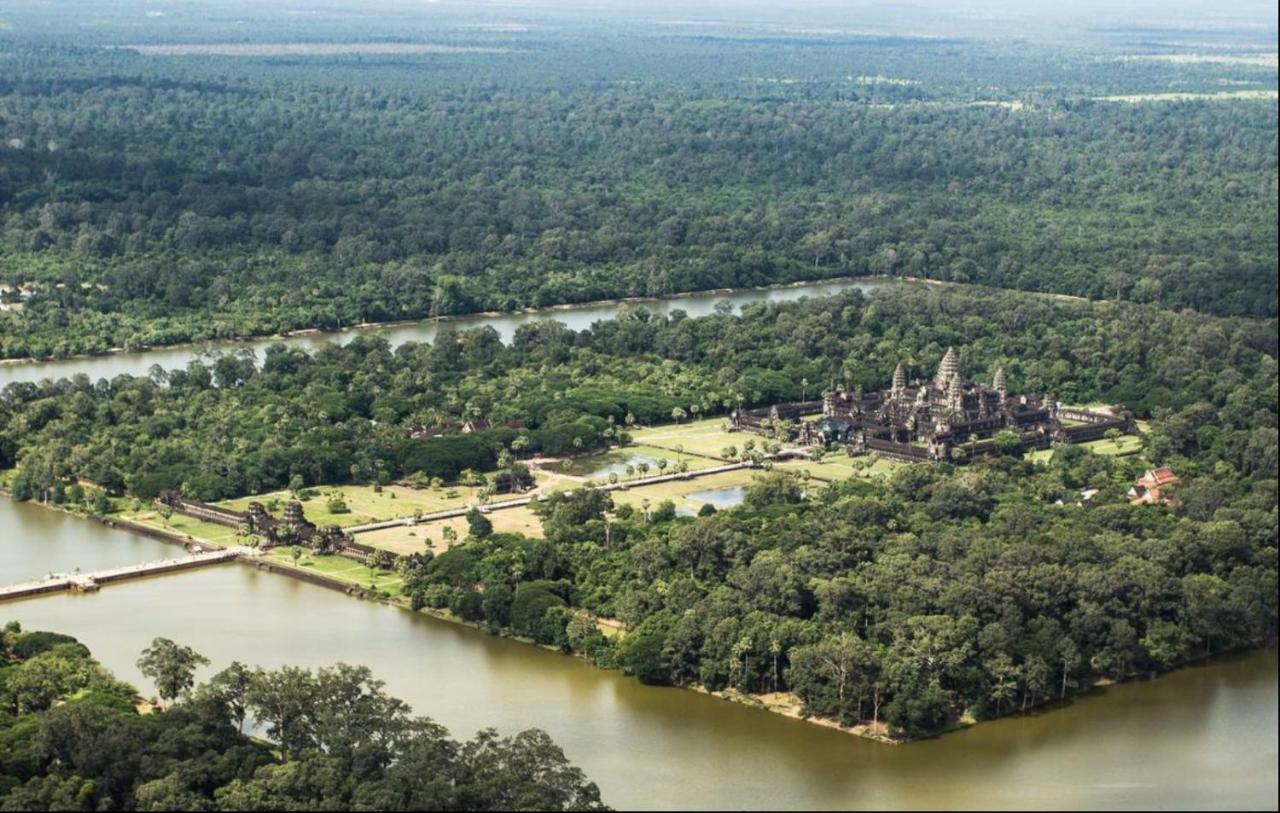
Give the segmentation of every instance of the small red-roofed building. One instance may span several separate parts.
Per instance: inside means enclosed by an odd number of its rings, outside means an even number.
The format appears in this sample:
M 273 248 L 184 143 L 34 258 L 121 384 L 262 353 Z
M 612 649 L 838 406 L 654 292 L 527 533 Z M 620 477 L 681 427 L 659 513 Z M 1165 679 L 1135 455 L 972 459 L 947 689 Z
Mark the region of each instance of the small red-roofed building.
M 1176 485 L 1181 481 L 1170 468 L 1161 467 L 1147 471 L 1137 479 L 1134 485 L 1128 492 L 1131 505 L 1157 504 L 1176 505 L 1176 500 L 1168 496 L 1162 496 L 1161 490 Z

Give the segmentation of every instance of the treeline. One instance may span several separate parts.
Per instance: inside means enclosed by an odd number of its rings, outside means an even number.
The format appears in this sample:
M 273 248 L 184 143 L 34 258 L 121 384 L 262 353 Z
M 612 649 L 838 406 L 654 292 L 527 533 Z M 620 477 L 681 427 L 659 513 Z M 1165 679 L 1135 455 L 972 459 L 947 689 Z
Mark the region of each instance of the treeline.
M 899 360 L 915 375 L 930 375 L 948 345 L 958 347 L 964 373 L 985 379 L 1003 365 L 1013 392 L 1051 393 L 1064 403 L 1119 402 L 1143 416 L 1191 415 L 1189 432 L 1234 469 L 1249 475 L 1275 468 L 1276 324 L 1173 313 L 1143 306 L 1054 302 L 1027 295 L 900 286 L 866 297 L 856 292 L 821 300 L 750 306 L 741 316 L 659 317 L 635 307 L 579 333 L 551 321 L 526 325 L 504 346 L 492 328 L 440 333 L 435 342 L 390 348 L 384 340 L 365 336 L 311 353 L 277 344 L 259 361 L 247 351 L 193 362 L 187 368 L 93 382 L 87 378 L 8 385 L 0 395 L 0 470 L 17 466 L 9 487 L 21 498 L 59 501 L 97 489 L 146 497 L 175 487 L 198 499 L 213 500 L 283 488 L 297 476 L 306 485 L 388 481 L 417 474 L 450 479 L 465 469 L 492 470 L 500 458 L 584 452 L 624 440 L 630 424 L 670 421 L 673 415 L 718 416 L 737 408 L 809 397 L 832 385 L 885 388 Z M 494 427 L 467 435 L 447 428 L 478 417 Z M 440 436 L 413 438 L 425 428 L 441 431 Z
M 102 668 L 76 639 L 56 633 L 24 631 L 12 622 L 0 634 L 0 810 L 602 810 L 598 788 L 573 767 L 545 733 L 532 729 L 508 738 L 486 729 L 467 742 L 453 741 L 446 730 L 428 719 L 413 716 L 405 703 L 387 695 L 366 668 L 342 665 L 315 671 L 290 667 L 275 670 L 250 669 L 236 662 L 197 686 L 193 674 L 207 659 L 165 638 L 154 641 L 139 661 L 139 668 L 157 684 L 161 704 L 148 703 Z M 246 719 L 253 719 L 272 744 L 245 736 Z
M 797 84 L 696 77 L 604 82 L 569 75 L 559 62 L 600 55 L 581 42 L 551 41 L 527 69 L 502 70 L 512 56 L 460 57 L 442 63 L 316 58 L 304 79 L 290 63 L 145 58 L 128 52 L 14 47 L 12 80 L 0 83 L 0 283 L 31 293 L 21 312 L 0 311 L 0 355 L 37 357 L 286 330 L 845 275 L 911 275 L 1262 317 L 1276 315 L 1276 120 L 1274 104 L 1235 102 L 1129 105 L 1091 102 L 1071 86 L 1024 109 L 971 105 L 972 91 L 944 83 L 935 64 L 939 47 L 916 43 L 898 57 L 909 82 L 855 82 L 847 75 Z M 748 52 L 765 78 L 796 59 L 829 60 L 828 48 L 814 47 L 781 56 L 766 48 Z M 649 66 L 692 58 L 685 43 L 656 39 L 632 46 Z M 1038 66 L 1043 54 L 1002 54 L 995 60 L 1009 75 L 985 90 L 1018 86 L 1017 74 Z M 1115 72 L 1115 64 L 1063 56 L 1078 71 Z M 851 40 L 851 57 L 880 62 L 884 50 Z M 953 45 L 968 65 L 996 46 Z M 432 82 L 414 81 L 431 64 Z

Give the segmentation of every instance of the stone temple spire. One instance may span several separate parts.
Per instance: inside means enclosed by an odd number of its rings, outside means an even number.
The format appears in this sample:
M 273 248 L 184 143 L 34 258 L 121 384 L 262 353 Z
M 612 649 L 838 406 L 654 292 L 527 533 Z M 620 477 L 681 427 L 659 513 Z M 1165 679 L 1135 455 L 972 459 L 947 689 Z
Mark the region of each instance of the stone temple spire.
M 1007 399 L 1008 395 L 1007 379 L 1003 367 L 998 367 L 994 375 L 993 388 L 999 393 L 1002 400 Z
M 938 388 L 944 391 L 948 390 L 952 380 L 959 378 L 958 362 L 954 347 L 949 347 L 940 363 L 935 381 Z
M 963 408 L 963 392 L 959 374 L 952 374 L 949 381 L 947 389 L 947 395 L 949 408 L 955 412 L 960 412 Z
M 899 361 L 893 374 L 891 393 L 896 397 L 901 396 L 905 391 L 907 382 L 905 369 L 903 364 Z

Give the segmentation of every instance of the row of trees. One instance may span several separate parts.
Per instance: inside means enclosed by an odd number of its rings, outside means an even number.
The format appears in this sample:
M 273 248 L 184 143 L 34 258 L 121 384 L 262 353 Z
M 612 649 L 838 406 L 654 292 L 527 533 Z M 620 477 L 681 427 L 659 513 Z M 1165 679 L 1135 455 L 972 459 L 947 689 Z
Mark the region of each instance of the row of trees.
M 388 695 L 366 668 L 342 664 L 313 671 L 289 666 L 276 670 L 250 669 L 236 662 L 197 686 L 194 671 L 208 661 L 188 647 L 157 638 L 138 661 L 143 674 L 154 680 L 163 707 L 140 715 L 134 688 L 112 678 L 75 639 L 54 633 L 25 632 L 12 623 L 0 635 L 0 810 L 603 810 L 598 791 L 542 731 L 530 730 L 505 738 L 488 729 L 467 742 L 452 741 L 446 729 L 425 718 L 414 717 L 405 703 Z M 274 743 L 271 747 L 244 735 L 247 718 Z

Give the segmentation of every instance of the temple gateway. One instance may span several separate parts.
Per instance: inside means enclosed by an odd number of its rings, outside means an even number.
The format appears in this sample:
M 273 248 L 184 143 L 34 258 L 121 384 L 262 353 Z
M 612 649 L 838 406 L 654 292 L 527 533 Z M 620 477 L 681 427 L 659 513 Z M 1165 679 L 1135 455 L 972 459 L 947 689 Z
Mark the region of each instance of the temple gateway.
M 965 463 L 981 455 L 998 454 L 996 435 L 1007 431 L 1019 441 L 1023 450 L 1048 448 L 1058 444 L 1101 439 L 1108 430 L 1134 432 L 1132 414 L 1117 407 L 1093 410 L 1060 406 L 1052 395 L 1009 394 L 1004 368 L 995 370 L 990 386 L 962 376 L 955 348 L 948 348 L 933 379 L 909 379 L 904 364 L 898 363 L 889 389 L 872 392 L 838 389 L 825 391 L 821 402 L 792 402 L 755 410 L 737 410 L 732 417 L 734 429 L 784 436 L 792 442 L 845 447 L 851 455 L 873 453 L 905 461 Z M 814 421 L 802 419 L 821 409 L 821 417 Z

